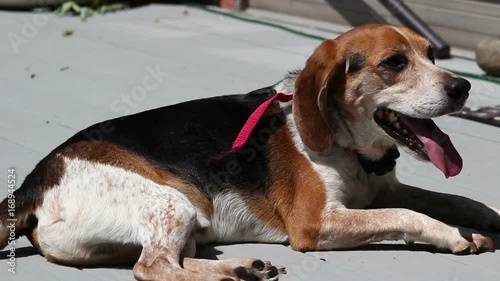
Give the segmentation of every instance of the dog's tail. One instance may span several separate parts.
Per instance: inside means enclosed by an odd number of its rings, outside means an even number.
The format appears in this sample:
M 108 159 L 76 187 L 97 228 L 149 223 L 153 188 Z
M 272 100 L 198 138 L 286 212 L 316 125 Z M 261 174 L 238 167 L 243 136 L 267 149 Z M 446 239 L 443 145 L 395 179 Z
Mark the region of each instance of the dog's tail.
M 44 178 L 42 173 L 45 167 L 42 160 L 26 178 L 23 183 L 18 189 L 14 191 L 15 180 L 11 180 L 18 175 L 10 177 L 12 185 L 9 185 L 7 197 L 0 204 L 0 250 L 5 248 L 8 245 L 14 245 L 16 239 L 31 232 L 36 226 L 36 220 L 35 213 L 36 207 L 40 202 Z

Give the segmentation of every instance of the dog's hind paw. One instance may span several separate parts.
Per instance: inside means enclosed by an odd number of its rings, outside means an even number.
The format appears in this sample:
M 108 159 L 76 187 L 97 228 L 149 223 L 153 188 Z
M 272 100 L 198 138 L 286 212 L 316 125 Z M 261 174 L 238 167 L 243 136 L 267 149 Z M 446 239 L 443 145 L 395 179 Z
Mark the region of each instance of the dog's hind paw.
M 247 267 L 241 266 L 234 269 L 234 271 L 238 278 L 245 281 L 275 281 L 279 279 L 279 274 L 286 274 L 286 270 L 285 267 L 274 266 L 268 261 L 256 260 L 252 262 L 251 267 Z

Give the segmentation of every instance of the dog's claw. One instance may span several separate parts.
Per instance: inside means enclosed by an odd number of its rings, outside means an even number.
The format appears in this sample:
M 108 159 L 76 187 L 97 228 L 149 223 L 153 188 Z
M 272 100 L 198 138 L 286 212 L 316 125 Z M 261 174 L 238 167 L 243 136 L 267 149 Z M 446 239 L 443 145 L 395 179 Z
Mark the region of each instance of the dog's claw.
M 287 274 L 286 268 L 282 266 L 276 266 L 276 267 L 278 270 L 279 274 Z

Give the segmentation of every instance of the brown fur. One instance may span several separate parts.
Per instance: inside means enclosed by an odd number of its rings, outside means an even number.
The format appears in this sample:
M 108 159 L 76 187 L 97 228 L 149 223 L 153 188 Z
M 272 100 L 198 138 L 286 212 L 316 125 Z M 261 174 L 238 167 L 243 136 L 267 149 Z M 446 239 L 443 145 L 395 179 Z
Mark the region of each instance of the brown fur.
M 55 155 L 51 156 L 47 159 L 47 166 L 44 170 L 43 168 L 44 173 L 43 178 L 43 182 L 44 186 L 48 187 L 52 187 L 58 185 L 60 181 L 64 174 L 65 168 L 65 164 L 62 158 Z
M 286 231 L 285 226 L 283 219 L 280 214 L 269 201 L 265 198 L 259 195 L 248 194 L 243 197 L 245 201 L 248 205 L 252 213 L 268 226 L 274 229 L 283 231 L 284 232 Z
M 271 169 L 270 201 L 276 206 L 276 210 L 284 222 L 289 237 L 289 241 L 293 249 L 300 250 L 312 249 L 317 246 L 321 222 L 321 213 L 326 203 L 325 187 L 307 159 L 296 148 L 292 141 L 290 133 L 287 128 L 282 128 L 269 140 L 269 149 L 271 161 L 270 165 Z
M 26 228 L 26 235 L 29 240 L 35 249 L 40 253 L 41 253 L 41 248 L 38 239 L 38 228 L 36 227 L 38 222 L 37 218 L 33 215 L 32 215 L 28 217 L 28 225 Z
M 294 112 L 294 116 L 297 128 L 305 145 L 314 151 L 320 152 L 330 148 L 334 141 L 333 130 L 327 107 L 329 98 L 334 90 L 343 90 L 330 88 L 330 84 L 343 85 L 339 80 L 343 79 L 341 68 L 343 62 L 343 58 L 337 55 L 337 44 L 332 40 L 327 40 L 322 43 L 308 60 L 305 67 L 297 79 L 295 87 L 295 96 L 293 102 Z

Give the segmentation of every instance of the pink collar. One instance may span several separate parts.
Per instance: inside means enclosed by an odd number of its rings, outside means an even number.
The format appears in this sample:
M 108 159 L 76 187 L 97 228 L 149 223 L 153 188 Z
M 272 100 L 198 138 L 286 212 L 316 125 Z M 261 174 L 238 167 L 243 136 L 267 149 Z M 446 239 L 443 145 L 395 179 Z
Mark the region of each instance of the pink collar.
M 273 101 L 277 100 L 283 102 L 290 102 L 293 98 L 293 94 L 286 94 L 280 92 L 273 96 L 257 107 L 252 113 L 240 131 L 238 135 L 233 143 L 232 147 L 232 151 L 236 152 L 242 148 L 248 140 L 252 131 L 253 131 L 256 126 L 258 122 L 269 106 Z M 361 155 L 360 150 L 347 147 L 346 146 L 345 151 L 351 153 L 355 155 Z
M 351 147 L 346 147 L 343 149 L 347 152 L 351 153 L 355 155 L 361 155 L 361 153 L 359 149 L 349 148 Z
M 241 149 L 247 141 L 251 133 L 256 126 L 258 122 L 269 106 L 274 100 L 278 100 L 282 102 L 287 102 L 293 100 L 293 94 L 278 93 L 269 99 L 260 105 L 250 116 L 240 131 L 238 135 L 233 143 L 232 147 L 232 151 L 237 151 Z

